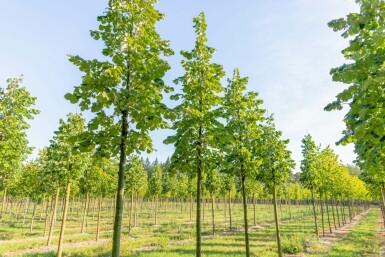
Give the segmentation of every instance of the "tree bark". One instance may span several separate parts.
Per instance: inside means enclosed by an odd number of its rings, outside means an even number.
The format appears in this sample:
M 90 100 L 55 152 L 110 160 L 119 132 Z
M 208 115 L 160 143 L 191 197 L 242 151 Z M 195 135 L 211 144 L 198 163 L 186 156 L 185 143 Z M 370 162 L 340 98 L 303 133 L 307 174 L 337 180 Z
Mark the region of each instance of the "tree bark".
M 313 188 L 311 189 L 312 199 L 313 211 L 315 226 L 315 232 L 317 239 L 319 236 L 318 226 L 317 219 L 317 215 L 315 203 L 314 193 L 314 189 Z
M 51 221 L 50 227 L 49 234 L 47 242 L 47 246 L 49 246 L 51 243 L 53 231 L 56 218 L 56 216 L 58 201 L 60 188 L 58 187 L 57 187 L 55 199 L 54 203 L 54 207 L 52 212 Z
M 89 204 L 89 193 L 87 192 L 86 196 L 86 200 L 84 204 L 83 221 L 82 219 L 81 233 L 83 234 L 84 232 L 86 220 L 87 215 L 87 211 Z
M 243 207 L 244 225 L 245 240 L 246 254 L 247 257 L 250 257 L 249 234 L 248 233 L 248 225 L 247 208 L 247 204 L 245 183 L 246 177 L 243 173 L 243 167 L 241 163 L 241 172 L 242 190 L 242 195 Z
M 0 212 L 0 222 L 2 221 L 3 217 L 3 212 L 5 204 L 7 200 L 6 195 L 7 197 L 7 187 L 4 188 L 3 197 L 2 206 Z
M 100 232 L 101 218 L 102 202 L 102 196 L 101 194 L 99 199 L 98 214 L 97 229 L 96 237 L 96 241 L 100 240 L 99 239 Z
M 48 224 L 49 217 L 49 213 L 48 211 L 50 207 L 52 204 L 52 196 L 49 196 L 45 212 L 45 219 L 44 232 L 44 236 L 43 234 L 44 238 L 46 235 L 46 231 Z
M 33 214 L 32 215 L 30 227 L 30 231 L 32 234 L 33 230 L 33 226 L 36 213 L 37 201 L 36 199 L 34 202 Z
M 277 207 L 276 192 L 276 187 L 274 182 L 273 187 L 273 195 L 274 213 L 276 229 L 277 244 L 278 250 L 278 256 L 281 257 L 282 257 L 281 241 L 280 236 L 280 232 L 279 223 Z
M 120 148 L 120 156 L 118 178 L 118 184 L 116 202 L 114 225 L 112 248 L 112 257 L 119 257 L 120 255 L 121 226 L 122 225 L 124 197 L 125 174 L 126 156 L 126 142 L 128 138 L 128 114 L 127 110 L 123 110 L 122 113 L 122 120 L 121 118 L 122 126 Z
M 213 192 L 212 193 L 212 198 L 211 196 L 212 200 L 212 234 L 215 235 L 215 211 L 214 207 L 215 209 L 215 203 L 214 205 L 215 200 L 215 196 Z
M 66 194 L 64 206 L 62 221 L 59 239 L 58 249 L 57 253 L 57 257 L 62 257 L 62 253 L 64 240 L 64 235 L 65 227 L 67 216 L 68 209 L 70 197 L 70 187 L 71 183 L 68 182 L 67 185 L 66 190 Z

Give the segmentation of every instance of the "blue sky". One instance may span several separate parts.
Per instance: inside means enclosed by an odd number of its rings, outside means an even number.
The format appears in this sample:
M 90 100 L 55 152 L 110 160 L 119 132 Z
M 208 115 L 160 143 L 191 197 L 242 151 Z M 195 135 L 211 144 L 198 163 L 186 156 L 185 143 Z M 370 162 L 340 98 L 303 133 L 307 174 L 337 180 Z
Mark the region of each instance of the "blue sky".
M 166 19 L 158 24 L 158 30 L 164 39 L 169 39 L 176 55 L 169 59 L 172 69 L 165 78 L 168 83 L 182 74 L 179 51 L 183 49 L 189 50 L 193 47 L 195 35 L 192 26 L 192 18 L 204 10 L 207 16 L 209 45 L 218 49 L 213 59 L 224 66 L 227 76 L 231 76 L 233 68 L 239 67 L 242 75 L 250 77 L 249 90 L 258 91 L 269 113 L 274 113 L 278 129 L 282 130 L 284 137 L 291 139 L 290 148 L 297 163 L 301 160 L 301 140 L 305 133 L 311 133 L 316 141 L 324 145 L 331 144 L 344 163 L 351 163 L 355 158 L 352 146 L 345 147 L 333 145 L 341 136 L 344 125 L 342 121 L 345 112 L 324 112 L 323 107 L 332 100 L 346 86 L 332 82 L 329 74 L 330 68 L 341 65 L 344 61 L 341 51 L 348 43 L 326 26 L 328 21 L 358 10 L 354 0 L 236 0 L 161 0 L 157 6 L 160 11 L 166 14 Z M 103 42 L 91 40 L 89 30 L 98 27 L 96 17 L 102 13 L 108 1 L 80 0 L 55 1 L 49 0 L 13 0 L 0 2 L 0 85 L 4 87 L 6 78 L 24 74 L 24 84 L 32 94 L 38 98 L 36 107 L 42 111 L 31 124 L 28 134 L 31 145 L 38 149 L 47 145 L 58 125 L 59 118 L 63 118 L 69 112 L 76 112 L 78 108 L 64 99 L 64 95 L 81 82 L 81 73 L 68 61 L 67 54 L 77 54 L 85 58 L 99 58 Z M 152 134 L 157 151 L 149 156 L 153 159 L 157 157 L 162 160 L 172 154 L 173 148 L 162 143 L 170 131 L 157 131 Z

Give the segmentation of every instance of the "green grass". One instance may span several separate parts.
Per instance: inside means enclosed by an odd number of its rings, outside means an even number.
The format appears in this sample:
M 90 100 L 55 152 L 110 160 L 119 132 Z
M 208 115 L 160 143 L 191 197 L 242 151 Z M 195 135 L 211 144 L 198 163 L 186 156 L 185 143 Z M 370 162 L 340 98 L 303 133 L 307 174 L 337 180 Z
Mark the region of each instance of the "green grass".
M 195 240 L 194 216 L 193 223 L 189 221 L 188 203 L 174 203 L 162 204 L 158 214 L 160 226 L 154 226 L 150 213 L 150 203 L 143 203 L 143 208 L 138 208 L 138 225 L 128 236 L 128 205 L 125 209 L 122 231 L 121 256 L 134 257 L 160 257 L 195 256 Z M 216 237 L 211 237 L 211 212 L 210 205 L 206 204 L 205 217 L 202 224 L 204 237 L 202 248 L 203 256 L 212 257 L 236 257 L 244 256 L 243 214 L 241 203 L 235 203 L 232 208 L 233 212 L 233 231 L 229 233 L 229 215 L 225 221 L 224 204 L 217 204 L 216 211 L 216 227 L 217 233 Z M 282 205 L 279 209 L 283 250 L 287 253 L 296 253 L 306 251 L 310 243 L 314 241 L 314 226 L 311 206 L 292 205 L 290 210 L 288 206 Z M 88 217 L 88 226 L 85 234 L 80 234 L 82 210 L 79 202 L 71 209 L 65 234 L 65 243 L 78 242 L 92 242 L 88 245 L 74 248 L 64 249 L 64 256 L 78 257 L 91 257 L 96 256 L 107 257 L 111 251 L 111 243 L 99 244 L 94 243 L 96 227 L 96 215 L 92 215 L 92 210 Z M 0 227 L 1 240 L 5 240 L 0 243 L 0 254 L 38 247 L 45 245 L 47 239 L 42 237 L 44 226 L 44 219 L 39 219 L 42 210 L 38 213 L 33 234 L 29 232 L 28 225 L 22 226 L 20 222 L 16 222 L 15 214 L 10 213 Z M 274 218 L 271 204 L 258 204 L 256 210 L 256 225 L 261 226 L 257 229 L 250 227 L 250 244 L 252 256 L 277 256 L 276 249 Z M 107 205 L 111 200 L 107 201 L 102 212 L 102 226 L 101 239 L 112 239 L 112 219 L 111 210 Z M 60 214 L 56 223 L 52 245 L 57 245 L 60 222 Z M 52 257 L 57 255 L 53 252 L 24 255 L 30 257 Z M 253 214 L 252 205 L 249 205 L 249 225 L 253 227 Z M 148 251 L 137 251 L 137 249 L 146 250 Z M 6 241 L 12 239 L 16 241 Z

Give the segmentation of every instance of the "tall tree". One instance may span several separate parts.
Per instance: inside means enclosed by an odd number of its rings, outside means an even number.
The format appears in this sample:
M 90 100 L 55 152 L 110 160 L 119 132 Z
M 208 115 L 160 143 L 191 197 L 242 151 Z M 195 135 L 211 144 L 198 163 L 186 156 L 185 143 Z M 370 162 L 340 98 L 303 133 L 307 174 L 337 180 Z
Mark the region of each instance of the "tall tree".
M 319 234 L 318 230 L 317 215 L 315 203 L 315 190 L 317 190 L 319 186 L 320 181 L 320 177 L 317 171 L 319 165 L 319 161 L 320 147 L 316 145 L 312 138 L 310 134 L 307 134 L 302 140 L 302 151 L 303 159 L 300 166 L 301 170 L 300 179 L 301 183 L 307 188 L 311 190 L 313 210 L 313 213 L 315 225 L 315 233 L 318 239 Z
M 181 103 L 174 110 L 176 117 L 172 128 L 176 130 L 176 134 L 167 138 L 165 142 L 175 144 L 175 151 L 172 157 L 173 166 L 182 167 L 178 170 L 186 170 L 196 173 L 197 179 L 197 185 L 196 232 L 196 256 L 201 257 L 201 203 L 202 181 L 202 174 L 207 171 L 207 167 L 212 161 L 213 151 L 217 150 L 216 130 L 221 125 L 218 120 L 218 114 L 216 111 L 222 101 L 220 94 L 223 90 L 220 80 L 225 75 L 222 66 L 211 62 L 215 49 L 206 45 L 207 40 L 206 31 L 207 26 L 204 13 L 201 13 L 199 16 L 193 19 L 196 36 L 195 48 L 191 51 L 181 51 L 181 55 L 186 59 L 181 62 L 186 74 L 178 78 L 174 81 L 183 86 L 181 94 L 175 95 L 171 98 L 176 100 L 181 99 Z
M 343 144 L 354 143 L 360 166 L 367 169 L 369 175 L 375 177 L 385 177 L 385 172 L 382 168 L 374 170 L 369 167 L 380 165 L 378 166 L 383 167 L 385 163 L 385 159 L 383 158 L 385 134 L 384 126 L 385 104 L 384 85 L 385 73 L 383 67 L 385 61 L 383 44 L 385 37 L 383 32 L 385 28 L 384 18 L 385 14 L 385 2 L 381 0 L 356 0 L 361 10 L 357 13 L 351 13 L 344 17 L 330 21 L 328 24 L 333 30 L 342 32 L 342 37 L 349 40 L 349 45 L 341 51 L 348 62 L 338 67 L 331 69 L 331 74 L 334 81 L 345 83 L 349 86 L 336 96 L 336 100 L 325 107 L 326 111 L 335 110 L 348 110 L 345 116 L 344 121 L 346 125 L 346 130 L 344 130 L 342 139 L 338 142 Z
M 265 183 L 266 187 L 273 194 L 274 216 L 275 220 L 278 251 L 279 257 L 282 257 L 282 251 L 280 235 L 279 220 L 277 209 L 277 189 L 282 186 L 288 181 L 290 174 L 295 166 L 294 162 L 291 158 L 291 152 L 287 148 L 288 140 L 281 140 L 282 132 L 277 130 L 276 129 L 272 117 L 268 117 L 266 126 L 264 126 L 264 132 L 262 138 L 262 151 L 263 163 L 261 167 L 261 172 L 257 175 L 261 181 Z
M 25 87 L 20 86 L 23 80 L 22 75 L 19 78 L 7 79 L 7 86 L 4 88 L 0 87 L 0 169 L 0 187 L 3 191 L 3 200 L 2 205 L 0 208 L 0 222 L 2 219 L 3 213 L 3 209 L 5 205 L 7 192 L 7 181 L 18 168 L 21 167 L 22 162 L 32 150 L 32 148 L 28 147 L 28 141 L 26 132 L 29 127 L 28 121 L 33 119 L 35 115 L 40 112 L 34 108 L 36 98 L 31 96 Z
M 85 130 L 85 120 L 80 114 L 70 114 L 67 115 L 67 121 L 60 119 L 60 126 L 50 143 L 56 147 L 52 148 L 54 158 L 52 161 L 56 163 L 54 172 L 57 173 L 58 180 L 62 183 L 65 188 L 65 197 L 64 208 L 60 233 L 57 256 L 61 257 L 63 248 L 64 234 L 69 203 L 71 184 L 78 181 L 81 175 L 83 175 L 85 169 L 90 166 L 90 162 L 89 153 L 86 152 L 78 154 L 75 150 L 80 147 L 79 136 Z
M 234 69 L 233 78 L 228 80 L 228 86 L 225 93 L 223 109 L 226 122 L 225 135 L 225 150 L 227 153 L 227 160 L 230 164 L 229 171 L 240 179 L 243 203 L 246 256 L 250 256 L 248 228 L 246 179 L 255 179 L 257 168 L 262 162 L 261 156 L 259 152 L 258 142 L 262 134 L 262 130 L 261 123 L 264 119 L 263 115 L 265 111 L 259 107 L 263 101 L 258 98 L 258 94 L 254 92 L 245 93 L 248 78 L 242 78 L 238 69 Z
M 116 209 L 114 223 L 112 257 L 120 256 L 120 241 L 123 207 L 126 157 L 135 152 L 145 151 L 152 152 L 152 141 L 149 135 L 149 131 L 169 126 L 163 119 L 168 110 L 162 102 L 162 92 L 172 90 L 164 84 L 162 78 L 170 67 L 162 57 L 172 55 L 172 51 L 169 47 L 169 42 L 161 39 L 155 28 L 156 22 L 162 20 L 164 15 L 157 11 L 154 6 L 158 0 L 135 0 L 131 1 L 119 0 L 110 0 L 106 12 L 97 18 L 100 24 L 98 30 L 91 31 L 91 36 L 96 40 L 102 39 L 105 45 L 102 53 L 106 57 L 105 61 L 83 59 L 78 56 L 71 56 L 70 61 L 84 73 L 82 85 L 75 87 L 73 94 L 67 94 L 66 98 L 73 103 L 79 102 L 81 110 L 89 110 L 96 115 L 88 123 L 89 132 L 84 135 L 88 142 L 96 147 L 98 154 L 109 156 L 119 156 L 119 178 L 117 188 Z

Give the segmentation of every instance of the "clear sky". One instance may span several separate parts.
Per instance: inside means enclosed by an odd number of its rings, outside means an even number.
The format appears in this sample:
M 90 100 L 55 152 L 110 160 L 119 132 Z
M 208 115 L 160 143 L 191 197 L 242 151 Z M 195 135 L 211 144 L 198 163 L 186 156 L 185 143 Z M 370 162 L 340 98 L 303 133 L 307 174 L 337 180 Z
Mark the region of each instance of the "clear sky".
M 195 38 L 191 19 L 203 10 L 207 16 L 209 45 L 217 49 L 214 60 L 225 67 L 227 76 L 231 76 L 234 68 L 239 67 L 242 75 L 250 77 L 249 90 L 258 91 L 269 113 L 274 113 L 278 130 L 282 130 L 284 138 L 290 138 L 290 148 L 297 163 L 301 160 L 301 139 L 307 133 L 311 133 L 316 142 L 324 145 L 331 144 L 344 163 L 351 163 L 355 157 L 352 146 L 335 146 L 335 142 L 339 140 L 344 126 L 343 120 L 344 112 L 324 112 L 322 108 L 332 100 L 346 86 L 331 81 L 330 68 L 341 65 L 344 61 L 341 51 L 348 43 L 326 26 L 328 21 L 358 10 L 354 0 L 236 0 L 161 0 L 157 8 L 166 15 L 166 19 L 158 24 L 158 31 L 164 39 L 169 39 L 176 55 L 168 60 L 173 68 L 167 75 L 165 80 L 169 83 L 182 74 L 179 51 L 192 49 Z M 58 118 L 64 118 L 68 112 L 76 112 L 77 108 L 64 99 L 64 95 L 81 82 L 81 73 L 68 61 L 67 54 L 77 54 L 85 58 L 99 58 L 102 47 L 102 42 L 92 40 L 89 35 L 89 30 L 98 27 L 96 17 L 101 14 L 107 5 L 108 0 L 69 0 L 63 1 L 41 0 L 13 0 L 0 2 L 0 85 L 4 87 L 6 78 L 24 74 L 24 84 L 33 96 L 37 96 L 37 108 L 42 111 L 31 124 L 31 128 L 28 133 L 30 144 L 38 149 L 48 145 L 53 133 L 58 127 Z M 158 157 L 162 161 L 172 154 L 173 147 L 163 145 L 163 141 L 170 131 L 157 131 L 152 134 L 157 151 L 150 155 L 151 159 Z

